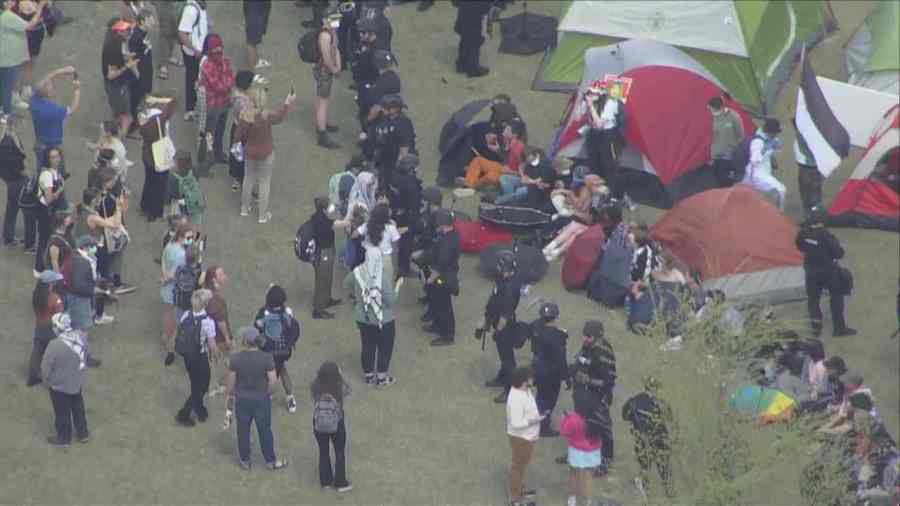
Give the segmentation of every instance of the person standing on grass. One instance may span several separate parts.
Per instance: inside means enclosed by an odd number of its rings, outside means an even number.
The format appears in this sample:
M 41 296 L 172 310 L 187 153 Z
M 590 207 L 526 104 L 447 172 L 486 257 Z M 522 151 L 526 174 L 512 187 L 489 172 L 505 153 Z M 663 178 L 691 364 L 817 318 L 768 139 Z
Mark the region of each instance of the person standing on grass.
M 709 164 L 712 168 L 715 176 L 720 187 L 728 187 L 736 182 L 729 178 L 729 174 L 732 170 L 731 157 L 735 148 L 744 139 L 745 134 L 741 120 L 735 111 L 726 106 L 722 96 L 715 96 L 709 100 L 707 106 L 712 118 L 712 141 L 710 145 Z
M 344 379 L 341 370 L 335 362 L 326 361 L 320 367 L 310 389 L 313 402 L 313 432 L 319 448 L 319 479 L 321 488 L 333 488 L 342 493 L 352 490 L 352 484 L 346 478 L 345 450 L 347 438 L 344 410 L 344 402 L 351 393 L 351 389 Z M 333 468 L 330 456 L 332 445 L 334 449 L 335 457 Z
M 217 163 L 224 163 L 223 139 L 226 125 L 231 91 L 234 85 L 235 76 L 231 68 L 231 59 L 224 56 L 224 48 L 222 38 L 217 34 L 210 34 L 207 38 L 205 44 L 207 57 L 201 63 L 198 85 L 205 91 L 206 103 L 206 123 L 204 127 L 206 134 L 201 138 L 206 139 L 211 135 L 213 140 L 212 144 L 213 160 Z M 198 158 L 201 163 L 205 161 L 205 154 L 209 147 L 205 141 L 201 141 Z
M 335 77 L 341 72 L 341 56 L 338 46 L 338 40 L 337 31 L 340 26 L 341 13 L 336 10 L 330 10 L 322 20 L 322 25 L 318 38 L 318 48 L 319 60 L 314 66 L 313 72 L 316 83 L 316 94 L 314 102 L 314 122 L 317 133 L 318 145 L 327 149 L 336 149 L 341 146 L 329 137 L 329 133 L 337 132 L 337 127 L 327 124 L 329 101 Z
M 208 16 L 206 6 L 206 0 L 186 0 L 178 25 L 178 32 L 185 69 L 185 91 L 186 97 L 185 108 L 186 112 L 184 117 L 185 121 L 192 121 L 195 117 L 194 111 L 197 100 L 196 84 L 199 74 L 200 61 L 203 52 L 204 42 L 208 33 Z
M 245 170 L 244 152 L 243 145 L 237 136 L 239 120 L 244 110 L 251 102 L 248 91 L 253 83 L 255 75 L 252 71 L 241 70 L 236 73 L 230 102 L 231 112 L 233 120 L 229 134 L 229 174 L 232 178 L 231 191 L 236 192 L 242 188 Z
M 508 493 L 511 506 L 524 506 L 523 497 L 532 496 L 536 492 L 524 489 L 524 476 L 533 454 L 535 441 L 539 438 L 540 427 L 545 417 L 539 413 L 535 397 L 532 391 L 534 384 L 533 373 L 530 368 L 525 367 L 517 369 L 512 373 L 510 383 L 511 388 L 507 398 L 506 410 L 507 418 L 507 433 L 511 447 L 512 457 L 509 473 Z
M 181 66 L 182 65 L 173 53 L 175 43 L 179 41 L 178 28 L 179 19 L 176 19 L 175 4 L 175 0 L 152 0 L 158 19 L 158 41 L 157 45 L 159 61 L 158 68 L 158 77 L 162 80 L 167 80 L 169 76 L 169 65 Z
M 660 386 L 658 380 L 648 375 L 643 381 L 644 391 L 627 400 L 622 409 L 622 418 L 630 424 L 635 446 L 634 451 L 641 469 L 639 477 L 634 480 L 636 487 L 645 498 L 648 476 L 651 466 L 655 465 L 659 473 L 667 497 L 674 497 L 674 490 L 671 475 L 670 458 L 671 450 L 668 424 L 671 420 L 671 409 L 665 401 L 659 399 L 658 392 Z
M 66 447 L 71 444 L 73 423 L 78 441 L 83 444 L 89 442 L 89 435 L 82 392 L 85 381 L 88 356 L 86 343 L 81 333 L 73 329 L 67 313 L 58 313 L 52 317 L 52 325 L 57 337 L 48 344 L 41 363 L 41 370 L 48 386 L 55 419 L 56 435 L 47 438 L 48 444 L 58 447 Z
M 394 305 L 396 300 L 395 285 L 392 277 L 384 265 L 386 261 L 379 247 L 364 242 L 365 260 L 351 271 L 345 279 L 344 285 L 353 295 L 354 304 L 353 315 L 359 329 L 361 342 L 361 363 L 366 384 L 382 387 L 390 386 L 396 381 L 388 372 L 393 350 L 396 331 L 394 317 Z
M 568 484 L 569 494 L 567 506 L 577 506 L 580 497 L 586 504 L 590 504 L 592 492 L 592 475 L 591 471 L 601 464 L 602 458 L 600 433 L 602 429 L 601 423 L 581 406 L 581 413 L 577 407 L 575 411 L 565 413 L 560 424 L 560 433 L 567 441 L 567 460 L 570 470 Z
M 49 74 L 35 86 L 35 92 L 31 97 L 29 107 L 31 114 L 35 137 L 34 150 L 36 156 L 35 163 L 38 170 L 42 169 L 48 163 L 46 156 L 48 148 L 62 146 L 64 133 L 64 121 L 78 110 L 80 103 L 80 82 L 76 77 L 75 67 L 68 66 L 55 70 Z M 72 76 L 72 86 L 73 90 L 72 99 L 68 107 L 53 102 L 56 92 L 54 80 L 65 75 Z M 64 162 L 59 168 L 62 174 L 66 174 Z
M 131 37 L 132 25 L 123 19 L 118 19 L 110 23 L 102 48 L 101 57 L 101 68 L 106 96 L 114 117 L 118 123 L 120 132 L 129 132 L 131 124 L 133 119 L 131 115 L 132 101 L 131 97 L 132 83 L 138 80 L 138 66 L 139 60 L 130 53 L 128 46 Z
M 142 154 L 145 175 L 140 204 L 141 210 L 149 222 L 153 222 L 162 217 L 164 201 L 166 195 L 169 175 L 166 171 L 157 171 L 152 150 L 152 145 L 163 137 L 167 136 L 169 131 L 169 121 L 175 111 L 176 99 L 157 97 L 148 95 L 144 100 L 144 104 L 138 114 L 139 130 L 143 139 Z
M 272 125 L 281 124 L 297 98 L 294 92 L 289 93 L 280 107 L 274 111 L 267 110 L 266 105 L 268 98 L 267 88 L 257 87 L 251 91 L 251 102 L 241 114 L 238 124 L 237 138 L 243 145 L 245 170 L 242 190 L 240 216 L 245 217 L 249 215 L 252 195 L 254 186 L 258 186 L 258 224 L 268 223 L 273 215 L 268 211 L 274 150 L 272 132 Z
M 13 115 L 13 96 L 19 68 L 29 64 L 30 59 L 28 34 L 41 26 L 43 9 L 46 5 L 48 0 L 41 0 L 37 6 L 36 14 L 28 21 L 19 16 L 14 10 L 17 0 L 1 0 L 0 7 L 0 45 L 3 49 L 0 53 L 0 109 L 7 115 Z M 16 101 L 20 104 L 25 105 L 21 97 L 17 96 Z
M 14 246 L 21 243 L 15 236 L 17 218 L 20 210 L 18 202 L 22 187 L 28 179 L 25 170 L 25 149 L 15 129 L 16 125 L 15 117 L 0 113 L 0 175 L 7 187 L 5 212 L 4 216 L 2 236 L 3 246 Z M 26 220 L 26 249 L 34 247 L 35 238 L 34 234 L 35 228 L 33 220 Z M 28 216 L 23 210 L 23 215 Z
M 314 225 L 314 237 L 316 244 L 316 256 L 314 260 L 315 277 L 314 288 L 313 310 L 312 315 L 314 319 L 334 319 L 334 314 L 326 310 L 337 305 L 342 301 L 332 297 L 332 291 L 335 248 L 335 229 L 334 221 L 328 214 L 329 199 L 325 197 L 317 197 L 314 201 L 316 211 L 311 218 Z
M 47 149 L 46 156 L 48 163 L 38 176 L 38 192 L 39 198 L 34 210 L 38 227 L 38 237 L 34 270 L 35 277 L 45 269 L 48 242 L 53 231 L 53 214 L 66 208 L 67 204 L 64 187 L 65 178 L 60 168 L 62 164 L 62 151 L 57 147 Z
M 300 322 L 295 318 L 292 309 L 286 305 L 286 293 L 280 285 L 270 285 L 265 297 L 265 305 L 258 311 L 254 320 L 254 326 L 260 331 L 262 340 L 260 348 L 264 351 L 272 354 L 275 364 L 276 377 L 281 380 L 286 396 L 286 402 L 289 413 L 296 413 L 297 405 L 294 395 L 292 383 L 286 364 L 291 357 L 294 348 L 302 333 Z
M 151 11 L 141 8 L 136 14 L 128 42 L 127 49 L 130 55 L 137 61 L 136 70 L 136 77 L 129 83 L 130 107 L 130 115 L 132 119 L 129 131 L 122 131 L 123 135 L 130 136 L 138 128 L 138 124 L 133 121 L 137 116 L 138 108 L 143 102 L 145 96 L 152 92 L 153 86 L 153 58 L 152 45 L 149 33 L 156 21 Z
M 197 234 L 191 224 L 183 223 L 176 230 L 174 239 L 165 246 L 161 258 L 160 296 L 163 304 L 163 326 L 162 343 L 166 352 L 165 365 L 171 365 L 175 359 L 175 354 L 173 348 L 173 342 L 176 330 L 176 322 L 180 321 L 181 314 L 176 314 L 175 297 L 175 275 L 179 268 L 187 266 L 187 250 L 193 243 Z
M 271 66 L 270 62 L 258 57 L 258 47 L 261 43 L 264 35 L 266 34 L 271 8 L 271 0 L 243 0 L 243 11 L 245 22 L 245 29 L 248 59 L 248 69 L 255 70 L 266 68 Z
M 178 341 L 189 340 L 194 343 L 193 350 L 189 352 L 185 350 L 181 353 L 183 357 L 190 384 L 190 394 L 184 404 L 175 417 L 176 422 L 185 427 L 193 427 L 195 422 L 191 415 L 192 411 L 201 423 L 208 419 L 208 411 L 204 405 L 203 399 L 209 388 L 211 374 L 209 360 L 209 355 L 218 353 L 215 337 L 216 331 L 214 322 L 206 312 L 206 307 L 212 296 L 210 290 L 200 289 L 194 292 L 191 297 L 191 311 L 185 312 L 181 317 L 178 327 Z
M 239 333 L 244 349 L 232 354 L 229 359 L 228 372 L 226 378 L 226 408 L 224 429 L 228 429 L 236 415 L 239 462 L 241 468 L 248 471 L 251 467 L 250 452 L 250 424 L 256 424 L 261 451 L 267 466 L 271 470 L 283 469 L 289 464 L 286 458 L 276 458 L 271 424 L 271 392 L 277 382 L 274 359 L 271 354 L 260 350 L 260 333 L 254 326 L 240 328 Z
M 207 268 L 200 281 L 201 285 L 211 292 L 212 296 L 207 306 L 207 314 L 215 322 L 216 332 L 217 354 L 210 355 L 212 368 L 216 369 L 219 364 L 224 364 L 225 370 L 213 371 L 214 375 L 220 385 L 209 392 L 211 397 L 224 392 L 227 372 L 227 358 L 232 349 L 232 336 L 229 323 L 227 302 L 221 292 L 228 279 L 223 268 L 217 265 L 213 265 Z
M 46 349 L 50 341 L 56 337 L 51 320 L 54 315 L 63 312 L 64 307 L 62 298 L 58 288 L 63 279 L 62 275 L 58 272 L 48 270 L 41 273 L 39 277 L 32 296 L 32 305 L 35 315 L 35 326 L 32 349 L 30 357 L 27 382 L 28 387 L 41 383 L 42 379 L 40 367 Z

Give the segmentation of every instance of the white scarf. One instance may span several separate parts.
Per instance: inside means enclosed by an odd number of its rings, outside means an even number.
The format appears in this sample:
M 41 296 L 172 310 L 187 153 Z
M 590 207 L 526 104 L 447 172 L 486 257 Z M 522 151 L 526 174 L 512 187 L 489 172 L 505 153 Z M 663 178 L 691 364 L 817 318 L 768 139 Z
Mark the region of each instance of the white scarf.
M 89 263 L 91 267 L 93 279 L 96 280 L 97 276 L 97 263 L 96 258 L 88 253 L 81 250 L 78 250 L 82 257 L 86 259 Z
M 377 321 L 380 329 L 383 317 L 382 300 L 382 290 L 383 256 L 379 247 L 364 243 L 365 251 L 365 261 L 353 270 L 356 281 L 360 288 L 362 302 L 365 314 L 371 312 Z
M 86 366 L 87 349 L 82 339 L 80 331 L 74 330 L 70 330 L 62 333 L 57 337 L 79 357 L 79 369 L 84 370 Z

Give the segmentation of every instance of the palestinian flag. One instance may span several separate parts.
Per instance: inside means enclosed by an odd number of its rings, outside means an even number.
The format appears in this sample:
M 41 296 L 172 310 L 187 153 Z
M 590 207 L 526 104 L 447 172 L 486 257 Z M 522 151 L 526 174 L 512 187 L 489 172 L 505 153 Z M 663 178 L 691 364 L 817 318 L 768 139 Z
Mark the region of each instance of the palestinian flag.
M 798 133 L 801 135 L 813 157 L 821 174 L 826 177 L 840 165 L 842 159 L 848 155 L 851 144 L 848 132 L 839 122 L 828 104 L 822 91 L 818 84 L 808 58 L 803 58 L 803 63 L 801 84 L 798 90 L 795 118 Z

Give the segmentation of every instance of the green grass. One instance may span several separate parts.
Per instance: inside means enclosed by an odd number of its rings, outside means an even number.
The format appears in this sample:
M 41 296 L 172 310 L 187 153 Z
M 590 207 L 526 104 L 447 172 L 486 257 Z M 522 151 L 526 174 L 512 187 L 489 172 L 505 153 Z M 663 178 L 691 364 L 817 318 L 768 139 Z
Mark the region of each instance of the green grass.
M 294 85 L 300 98 L 285 124 L 275 128 L 276 155 L 271 202 L 274 220 L 265 227 L 238 217 L 238 198 L 221 172 L 202 182 L 209 199 L 205 230 L 211 239 L 207 262 L 224 265 L 230 280 L 225 292 L 235 330 L 250 320 L 270 282 L 283 283 L 306 332 L 289 366 L 301 402 L 297 415 L 288 415 L 281 392 L 276 390 L 273 421 L 277 451 L 292 460 L 288 470 L 270 475 L 258 465 L 248 474 L 236 467 L 234 434 L 221 431 L 222 398 L 210 400 L 211 421 L 192 430 L 177 427 L 172 419 L 188 390 L 182 366 L 162 367 L 159 345 L 158 265 L 154 264 L 163 225 L 148 224 L 135 214 L 126 221 L 133 238 L 126 259 L 127 279 L 140 287 L 113 309 L 117 322 L 92 332 L 92 343 L 104 367 L 90 371 L 85 395 L 93 441 L 64 451 L 48 448 L 43 439 L 52 431 L 51 407 L 44 389 L 24 387 L 24 363 L 31 347 L 30 258 L 10 249 L 0 253 L 2 325 L 0 365 L 4 407 L 0 420 L 0 504 L 291 504 L 502 505 L 506 499 L 504 482 L 509 459 L 504 412 L 481 385 L 497 370 L 496 352 L 483 352 L 469 333 L 485 302 L 488 284 L 477 275 L 475 257 L 462 261 L 463 294 L 454 300 L 459 330 L 456 347 L 433 349 L 419 329 L 414 290 L 407 284 L 400 298 L 397 341 L 391 368 L 399 383 L 382 392 L 361 385 L 358 334 L 346 306 L 337 307 L 339 318 L 328 323 L 309 319 L 312 270 L 294 259 L 290 243 L 297 226 L 311 213 L 313 196 L 327 192 L 327 180 L 351 155 L 348 146 L 336 153 L 316 148 L 311 127 L 313 81 L 309 67 L 298 61 L 295 47 L 300 21 L 309 15 L 286 0 L 276 2 L 261 54 L 275 63 L 270 73 L 273 105 Z M 466 80 L 453 72 L 457 38 L 452 31 L 454 9 L 444 1 L 420 15 L 413 6 L 394 7 L 395 46 L 423 161 L 422 178 L 433 182 L 439 129 L 452 112 L 465 101 L 509 92 L 523 113 L 533 140 L 545 144 L 559 119 L 566 96 L 528 91 L 540 58 L 497 55 L 497 40 L 487 43 L 482 57 L 493 73 L 480 80 Z M 855 340 L 826 340 L 829 352 L 844 355 L 853 370 L 862 370 L 893 433 L 898 434 L 898 342 L 886 339 L 895 326 L 893 310 L 898 278 L 897 236 L 881 232 L 838 230 L 859 286 L 849 304 L 849 321 L 862 331 Z M 69 199 L 76 200 L 85 182 L 89 159 L 82 140 L 95 138 L 98 122 L 109 114 L 98 73 L 103 24 L 118 8 L 118 2 L 65 1 L 64 6 L 77 19 L 46 42 L 36 76 L 68 63 L 78 66 L 84 92 L 82 108 L 66 125 L 67 164 L 74 176 L 69 184 Z M 578 347 L 577 335 L 585 318 L 600 318 L 606 323 L 619 363 L 620 381 L 613 410 L 617 447 L 617 466 L 610 478 L 595 482 L 595 495 L 637 504 L 629 484 L 636 470 L 630 437 L 620 417 L 621 402 L 638 390 L 641 376 L 659 363 L 654 347 L 624 330 L 622 313 L 603 310 L 580 294 L 561 289 L 558 263 L 532 293 L 558 301 L 563 323 L 571 333 L 570 354 Z M 356 388 L 348 403 L 349 459 L 354 491 L 341 497 L 318 490 L 315 446 L 310 427 L 311 410 L 304 391 L 320 362 L 330 359 L 339 362 Z M 539 488 L 542 505 L 565 500 L 565 469 L 552 461 L 565 450 L 562 440 L 540 441 L 527 478 Z M 833 2 L 844 31 L 811 53 L 820 74 L 843 78 L 841 46 L 865 13 L 858 2 Z M 211 16 L 237 66 L 243 61 L 243 32 L 240 2 L 211 2 Z M 798 475 L 792 458 L 785 457 L 771 486 L 758 491 L 756 504 L 799 505 Z M 342 129 L 337 140 L 351 147 L 355 134 L 354 107 L 346 75 L 335 85 L 332 118 Z M 788 214 L 800 214 L 793 165 L 788 154 L 782 157 L 783 179 L 790 188 Z M 826 196 L 832 197 L 853 166 L 851 160 L 826 184 Z M 158 89 L 183 91 L 183 70 L 174 69 L 169 81 L 155 83 Z M 795 321 L 805 316 L 804 304 L 779 307 L 780 316 Z M 795 95 L 796 81 L 784 92 L 778 116 L 784 120 Z M 177 144 L 186 147 L 192 127 L 175 120 Z M 529 2 L 530 10 L 555 12 L 554 2 Z M 143 177 L 138 163 L 130 177 L 138 192 Z M 28 121 L 20 131 L 27 146 L 33 142 Z M 128 142 L 131 158 L 139 161 L 139 145 Z M 651 222 L 657 213 L 643 208 L 637 214 Z M 771 441 L 771 433 L 761 432 L 760 445 Z M 559 407 L 570 408 L 571 401 L 564 393 Z M 68 97 L 68 84 L 59 84 L 60 95 Z

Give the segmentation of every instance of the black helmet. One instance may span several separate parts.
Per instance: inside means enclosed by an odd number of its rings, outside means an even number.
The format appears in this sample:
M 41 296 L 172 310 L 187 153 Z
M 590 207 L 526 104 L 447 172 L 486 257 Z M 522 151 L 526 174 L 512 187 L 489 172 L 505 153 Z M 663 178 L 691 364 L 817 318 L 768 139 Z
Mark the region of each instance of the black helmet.
M 541 305 L 539 312 L 541 317 L 546 320 L 550 321 L 554 320 L 559 317 L 560 312 L 559 308 L 557 304 L 553 302 L 546 302 Z
M 397 170 L 406 173 L 410 173 L 417 169 L 419 165 L 419 159 L 417 155 L 412 154 L 408 154 L 397 161 L 396 168 Z
M 397 94 L 389 94 L 381 98 L 380 104 L 381 106 L 386 108 L 393 107 L 404 107 L 405 104 L 401 96 Z
M 809 226 L 820 225 L 824 224 L 825 219 L 826 215 L 825 211 L 822 207 L 818 206 L 814 206 L 810 210 L 806 220 L 805 219 L 804 225 Z
M 517 266 L 515 255 L 511 250 L 502 250 L 497 255 L 497 263 L 496 267 L 498 275 L 509 274 L 515 273 Z

